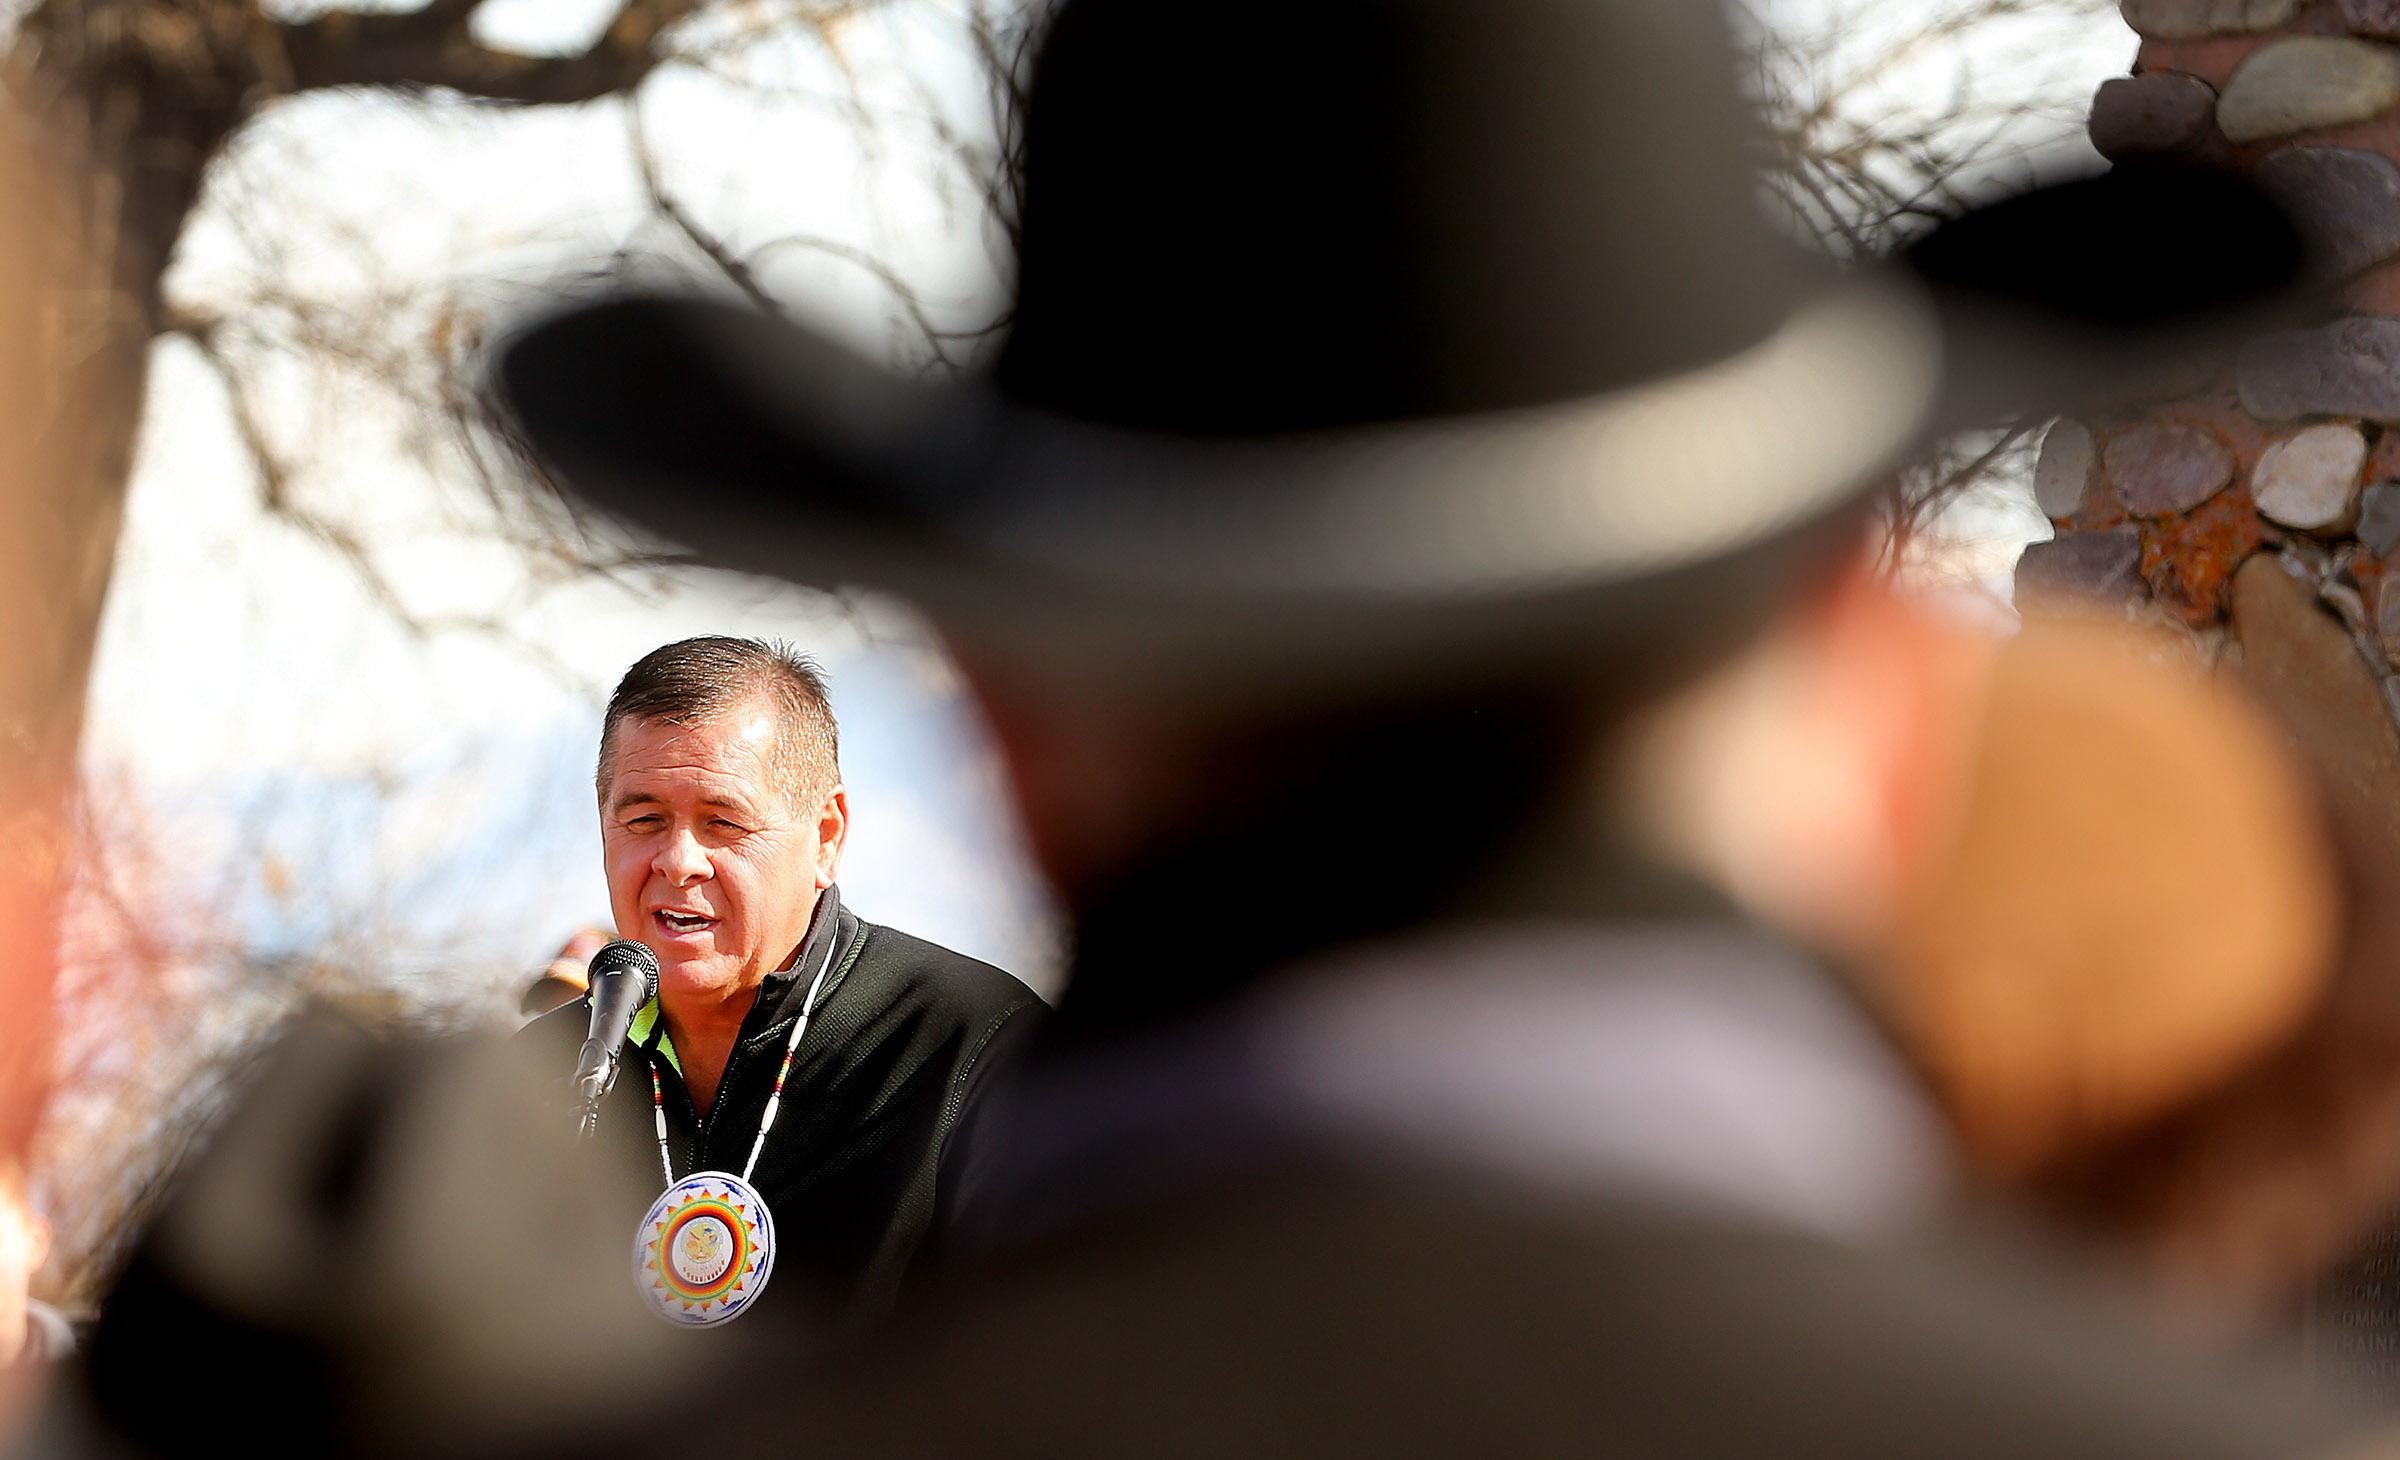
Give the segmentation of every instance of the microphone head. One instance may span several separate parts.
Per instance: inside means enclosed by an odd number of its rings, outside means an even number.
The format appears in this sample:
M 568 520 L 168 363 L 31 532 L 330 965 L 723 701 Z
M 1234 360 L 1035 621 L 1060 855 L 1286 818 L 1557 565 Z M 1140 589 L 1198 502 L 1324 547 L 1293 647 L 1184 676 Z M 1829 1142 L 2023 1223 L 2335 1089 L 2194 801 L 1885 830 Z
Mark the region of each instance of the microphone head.
M 633 974 L 641 979 L 644 1001 L 656 997 L 660 975 L 658 960 L 652 950 L 634 940 L 620 939 L 605 944 L 591 959 L 588 965 L 588 978 L 595 987 L 603 976 Z

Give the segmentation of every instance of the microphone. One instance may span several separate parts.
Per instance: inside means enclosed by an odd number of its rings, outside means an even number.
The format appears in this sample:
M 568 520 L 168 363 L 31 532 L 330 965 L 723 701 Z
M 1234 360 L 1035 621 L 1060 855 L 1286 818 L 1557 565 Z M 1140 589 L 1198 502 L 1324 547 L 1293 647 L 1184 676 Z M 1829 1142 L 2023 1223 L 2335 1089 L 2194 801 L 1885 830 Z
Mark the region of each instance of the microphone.
M 588 1034 L 579 1055 L 573 1079 L 578 1101 L 578 1133 L 588 1137 L 596 1127 L 599 1104 L 615 1083 L 628 1030 L 633 1017 L 656 993 L 660 976 L 657 958 L 647 947 L 635 941 L 620 939 L 606 944 L 590 959 L 588 981 L 591 1012 Z

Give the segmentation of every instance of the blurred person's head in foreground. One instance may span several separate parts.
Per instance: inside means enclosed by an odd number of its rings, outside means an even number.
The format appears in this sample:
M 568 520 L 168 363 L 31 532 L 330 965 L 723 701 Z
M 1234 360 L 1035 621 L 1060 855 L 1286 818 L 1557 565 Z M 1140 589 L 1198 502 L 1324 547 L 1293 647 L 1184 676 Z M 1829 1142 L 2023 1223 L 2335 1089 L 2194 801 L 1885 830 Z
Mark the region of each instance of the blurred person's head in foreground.
M 537 1017 L 582 997 L 588 991 L 590 959 L 613 937 L 609 930 L 588 927 L 578 929 L 561 945 L 558 952 L 525 988 L 520 997 L 519 1014 L 525 1018 Z
M 1848 1454 L 1906 1435 L 1954 1453 L 2021 1453 L 2116 1428 L 2133 1449 L 2275 1452 L 2235 1394 L 2184 1387 L 1964 1279 L 1930 1287 L 1858 1255 L 1935 1219 L 1961 1185 L 2042 1193 L 2217 1100 L 2296 1043 L 2337 983 L 2335 875 L 2308 781 L 2258 712 L 2190 664 L 2084 622 L 2039 623 L 2004 648 L 1887 592 L 1869 553 L 1864 487 L 1951 410 L 1980 409 L 2030 368 L 2108 368 L 2287 279 L 2298 252 L 2282 223 L 2230 183 L 2158 172 L 2062 187 L 1946 229 L 1917 253 L 1942 307 L 1885 275 L 1824 276 L 1777 242 L 1758 216 L 1714 9 L 1665 3 L 1301 4 L 1263 33 L 1189 5 L 1073 0 L 1053 16 L 1029 78 L 1017 310 L 990 376 L 942 386 L 904 382 L 801 330 L 703 304 L 621 303 L 555 319 L 513 343 L 502 379 L 535 446 L 582 495 L 735 567 L 912 596 L 957 650 L 1005 748 L 1036 851 L 1075 917 L 1077 963 L 1052 1054 L 994 1130 L 960 1230 L 1005 1276 L 957 1330 L 1162 1385 L 1161 1353 L 1193 1359 L 1179 1383 L 1230 1398 L 1209 1423 L 1334 1444 L 1345 1392 L 1398 1398 L 1416 1448 L 1531 1384 L 1512 1424 L 1564 1435 L 1609 1406 L 1734 1446 L 1747 1426 L 1852 1421 Z M 2209 1209 L 2232 1257 L 2197 1274 L 2253 1280 L 2271 1238 L 2286 1282 L 2369 1212 L 2358 1168 L 2278 1187 L 2275 1214 L 2241 1210 L 2240 1141 L 2193 1140 L 2231 1164 L 2171 1188 Z M 2093 222 L 2156 233 L 2179 279 L 2090 261 Z M 1680 1381 L 1623 1386 L 1629 1343 L 1669 1373 L 1733 1375 L 1746 1399 L 1716 1414 Z M 1474 1332 L 1437 1383 L 1415 1340 Z M 2153 1243 L 2174 1223 L 2153 1212 L 2120 1226 Z

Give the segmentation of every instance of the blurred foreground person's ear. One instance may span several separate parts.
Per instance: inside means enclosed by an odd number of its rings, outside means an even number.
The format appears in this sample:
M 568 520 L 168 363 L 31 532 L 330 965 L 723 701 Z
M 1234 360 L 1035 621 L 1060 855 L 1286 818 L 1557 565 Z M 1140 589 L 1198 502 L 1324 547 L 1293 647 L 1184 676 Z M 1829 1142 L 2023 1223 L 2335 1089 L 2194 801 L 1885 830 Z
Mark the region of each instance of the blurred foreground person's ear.
M 1959 824 L 1906 896 L 1873 992 L 1949 1111 L 1971 1165 L 1989 1179 L 2018 1180 L 2146 1126 L 2220 1084 L 2292 1035 L 2319 1000 L 2331 973 L 2340 915 L 2336 868 L 2312 785 L 2267 716 L 2239 686 L 2213 675 L 2183 639 L 2118 623 L 2034 614 L 2000 651 L 1969 756 Z
M 2092 1019 L 2097 1032 L 2126 1028 L 2137 1014 L 2171 1030 L 2213 999 L 2229 1016 L 2239 993 L 2224 983 L 2227 961 L 2174 926 L 2179 917 L 2221 937 L 2244 936 L 2258 956 L 2291 966 L 2326 934 L 2324 915 L 2297 901 L 2277 912 L 2267 892 L 2305 873 L 2313 899 L 2335 896 L 2334 946 L 2307 997 L 2259 983 L 2250 1055 L 2146 1119 L 2098 1128 L 2039 1153 L 2027 1180 L 2054 1209 L 2119 1238 L 2173 1286 L 2199 1297 L 2281 1306 L 2388 1214 L 2400 1177 L 2400 756 L 2376 681 L 2347 632 L 2273 554 L 2259 554 L 2235 575 L 2232 620 L 2239 665 L 2230 673 L 2273 719 L 2284 756 L 2305 769 L 2311 807 L 2327 830 L 2329 857 L 2268 841 L 2206 847 L 2207 855 L 2180 854 L 2151 839 L 2152 875 L 2096 864 L 2076 891 L 2091 920 L 2118 926 L 2115 951 L 2149 972 L 2124 994 L 2124 1014 Z M 2229 764 L 2194 784 L 2196 794 L 2225 797 L 2243 768 Z M 2161 748 L 2192 743 L 2186 726 L 2164 726 Z
M 2080 616 L 2064 601 L 2036 602 L 2022 634 L 2000 655 L 1956 838 L 1906 900 L 1889 953 L 1872 967 L 1871 993 L 1948 1110 L 1973 1173 L 2112 1243 L 2191 1312 L 2254 1316 L 2279 1311 L 2386 1215 L 2400 1179 L 2400 754 L 2378 684 L 2348 632 L 2273 553 L 2245 562 L 2233 584 L 2233 648 L 2212 672 L 2185 638 Z
M 1653 837 L 1759 917 L 1852 968 L 1945 1103 L 1972 1166 L 2009 1180 L 2140 1125 L 2222 1079 L 2295 1028 L 2323 987 L 2332 962 L 2340 898 L 2315 791 L 2289 746 L 2242 687 L 2212 675 L 2183 639 L 2118 623 L 2037 613 L 2005 641 L 1892 588 L 1863 553 L 1751 651 L 1637 723 L 1624 787 Z
M 2357 883 L 2356 868 L 2400 868 L 2399 818 L 2368 813 L 2386 834 L 2374 856 L 2326 808 L 2400 806 L 2400 753 L 2367 763 L 2348 746 L 2299 755 L 2252 688 L 2207 666 L 2185 638 L 2040 604 L 2005 641 L 1890 588 L 1862 555 L 1758 646 L 1636 725 L 1622 783 L 1652 837 L 1755 914 L 1843 965 L 1941 1105 L 1968 1175 L 1985 1190 L 2033 1200 L 2187 1287 L 2242 1305 L 2287 1295 L 2372 1221 L 2400 1173 L 2400 1113 L 2400 987 L 2394 930 L 2379 931 L 2371 911 L 2400 901 Z M 2376 692 L 2354 648 L 2268 558 L 2244 575 L 2245 638 L 2260 638 L 2252 673 L 2304 679 L 2280 697 Z M 2300 596 L 2296 613 L 2270 613 L 2286 591 Z
M 1854 961 L 1882 948 L 1907 884 L 1955 819 L 1965 764 L 1996 646 L 1988 636 L 1892 591 L 1868 553 L 1855 553 L 1754 648 L 1635 721 L 1626 736 L 1626 768 L 1614 790 L 1628 799 L 1647 836 L 1761 918 L 1823 953 Z

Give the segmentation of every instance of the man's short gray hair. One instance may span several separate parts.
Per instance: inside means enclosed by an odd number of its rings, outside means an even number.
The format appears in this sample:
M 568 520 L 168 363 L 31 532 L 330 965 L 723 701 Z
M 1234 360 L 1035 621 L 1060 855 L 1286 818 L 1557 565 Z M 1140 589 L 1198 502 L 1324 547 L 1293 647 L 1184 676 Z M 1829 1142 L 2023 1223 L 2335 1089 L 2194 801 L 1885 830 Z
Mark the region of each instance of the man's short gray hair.
M 605 811 L 619 729 L 630 718 L 687 727 L 710 722 L 756 700 L 764 700 L 775 714 L 777 727 L 774 761 L 787 790 L 799 803 L 839 782 L 838 729 L 831 710 L 823 672 L 813 659 L 779 642 L 722 636 L 701 636 L 662 646 L 637 661 L 619 681 L 607 705 L 596 771 L 596 790 Z

